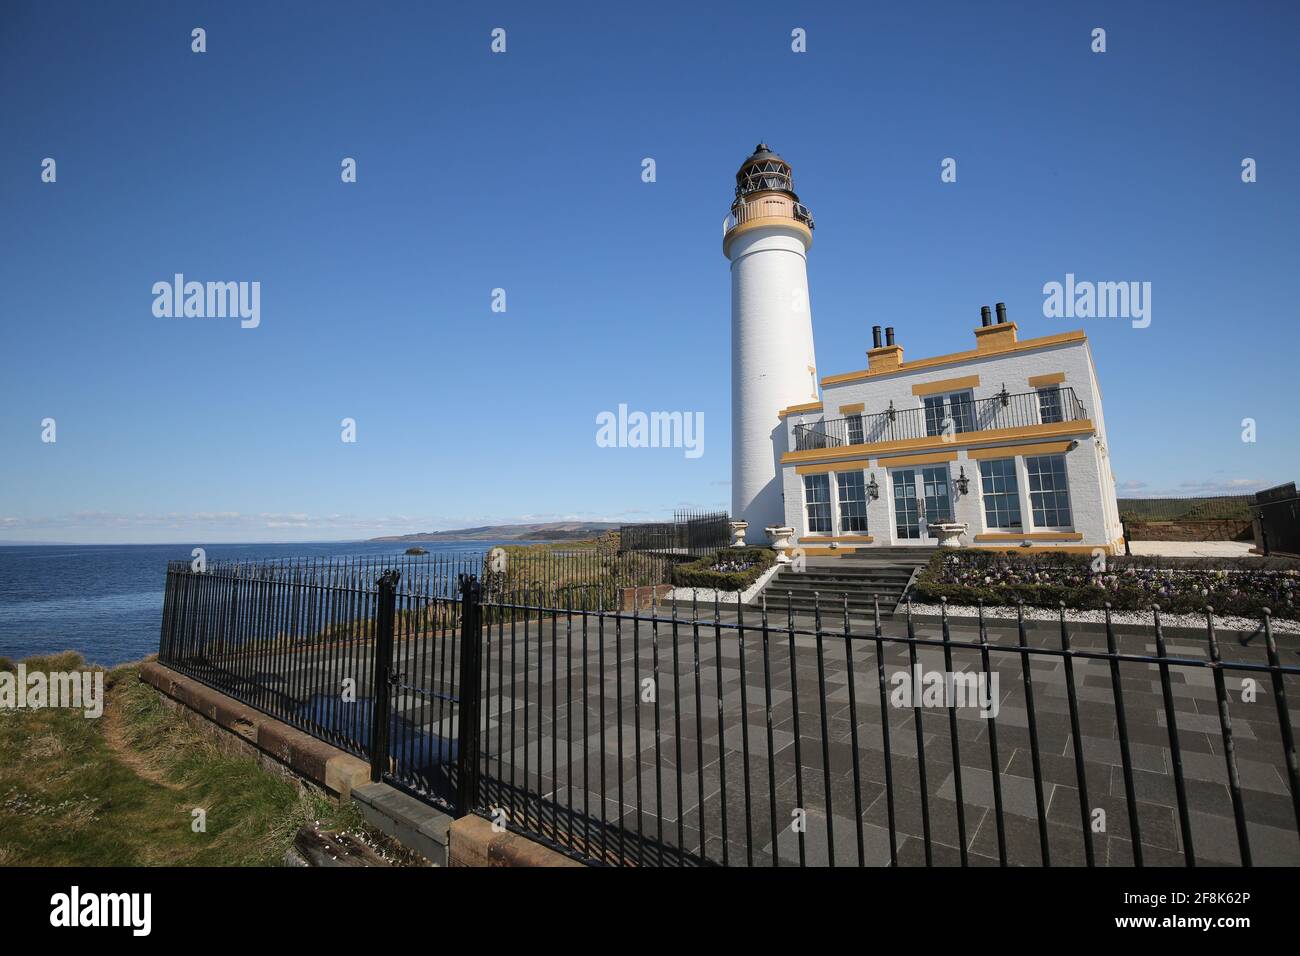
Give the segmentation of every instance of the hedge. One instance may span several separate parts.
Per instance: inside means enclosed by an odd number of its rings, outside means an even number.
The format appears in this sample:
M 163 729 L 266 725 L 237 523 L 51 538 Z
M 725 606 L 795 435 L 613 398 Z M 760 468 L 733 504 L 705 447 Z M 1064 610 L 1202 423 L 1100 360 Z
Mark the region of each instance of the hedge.
M 1056 607 L 1061 601 L 1071 608 L 1100 609 L 1108 602 L 1116 610 L 1142 610 L 1157 605 L 1163 610 L 1184 613 L 1202 613 L 1210 605 L 1217 614 L 1257 617 L 1265 607 L 1280 618 L 1300 619 L 1300 570 L 1290 563 L 1234 561 L 1173 562 L 1140 557 L 1107 557 L 1100 568 L 1091 555 L 1047 552 L 1027 555 L 973 550 L 938 552 L 918 577 L 913 590 L 919 599 L 933 603 L 944 597 L 952 604 L 1011 605 L 1019 600 L 1030 606 Z
M 743 591 L 756 582 L 759 577 L 776 562 L 776 552 L 768 548 L 754 547 L 725 549 L 695 561 L 674 566 L 670 571 L 670 582 L 678 587 L 707 588 L 722 591 Z M 719 566 L 729 563 L 745 565 L 744 570 L 732 571 L 719 570 Z

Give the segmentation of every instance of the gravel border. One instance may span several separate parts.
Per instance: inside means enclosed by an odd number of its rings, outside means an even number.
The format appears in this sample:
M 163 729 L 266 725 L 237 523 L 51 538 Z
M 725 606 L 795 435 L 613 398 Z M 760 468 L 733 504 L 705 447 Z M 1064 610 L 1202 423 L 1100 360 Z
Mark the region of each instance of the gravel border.
M 783 564 L 778 561 L 762 573 L 757 580 L 743 592 L 731 591 L 717 591 L 706 588 L 677 588 L 669 592 L 665 600 L 684 602 L 690 602 L 694 596 L 698 604 L 713 604 L 716 598 L 719 604 L 735 605 L 738 603 L 749 604 L 763 588 L 780 570 Z
M 1205 629 L 1206 619 L 1204 614 L 1162 612 L 1161 621 L 1163 626 L 1198 629 Z M 1130 626 L 1154 626 L 1152 611 L 1112 610 L 1111 619 L 1114 624 Z M 1260 620 L 1235 616 L 1216 615 L 1213 620 L 1217 629 L 1252 632 L 1260 626 Z M 1104 611 L 1100 609 L 1080 609 L 1066 607 L 1066 622 L 1104 624 Z M 1004 623 L 1017 621 L 1017 608 L 1013 606 L 986 606 L 983 610 L 985 621 Z M 1023 614 L 1027 621 L 1059 621 L 1059 609 L 1026 606 Z M 949 618 L 976 618 L 980 612 L 978 606 L 947 604 Z M 1272 618 L 1273 633 L 1284 634 L 1300 634 L 1300 621 Z M 913 615 L 940 616 L 943 605 L 912 602 L 911 607 Z

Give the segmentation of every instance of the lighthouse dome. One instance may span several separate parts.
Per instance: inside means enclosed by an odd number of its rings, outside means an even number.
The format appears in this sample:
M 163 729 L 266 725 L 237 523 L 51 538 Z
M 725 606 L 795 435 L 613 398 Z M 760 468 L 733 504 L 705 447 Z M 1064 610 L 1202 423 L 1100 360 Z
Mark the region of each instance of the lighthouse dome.
M 763 191 L 783 191 L 798 200 L 793 190 L 792 171 L 790 165 L 765 143 L 760 143 L 742 165 L 736 175 L 736 197 L 741 198 L 751 193 Z

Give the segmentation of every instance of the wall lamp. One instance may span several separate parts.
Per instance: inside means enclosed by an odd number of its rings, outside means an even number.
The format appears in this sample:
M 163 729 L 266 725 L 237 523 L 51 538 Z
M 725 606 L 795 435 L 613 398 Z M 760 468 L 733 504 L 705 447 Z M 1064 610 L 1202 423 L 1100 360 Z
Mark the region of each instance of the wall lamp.
M 963 465 L 960 470 L 960 474 L 956 480 L 956 484 L 959 495 L 966 496 L 969 492 L 969 478 L 965 474 Z
M 1009 406 L 1009 395 L 1004 382 L 1002 384 L 1001 390 L 998 397 L 1003 408 Z
M 872 472 L 867 486 L 867 490 L 870 500 L 876 500 L 879 496 L 879 487 L 875 477 L 874 472 Z

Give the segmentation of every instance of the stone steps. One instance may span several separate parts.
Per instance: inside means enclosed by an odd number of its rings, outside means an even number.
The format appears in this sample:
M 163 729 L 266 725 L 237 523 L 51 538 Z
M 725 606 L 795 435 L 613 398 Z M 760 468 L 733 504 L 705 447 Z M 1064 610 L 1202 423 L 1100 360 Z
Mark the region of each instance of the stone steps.
M 831 561 L 807 562 L 800 572 L 787 565 L 768 582 L 762 593 L 769 612 L 792 610 L 799 614 L 810 613 L 819 608 L 825 613 L 842 612 L 846 605 L 851 614 L 873 613 L 878 601 L 882 614 L 892 613 L 902 600 L 916 570 L 928 562 L 936 548 L 906 547 L 866 552 L 849 553 Z

